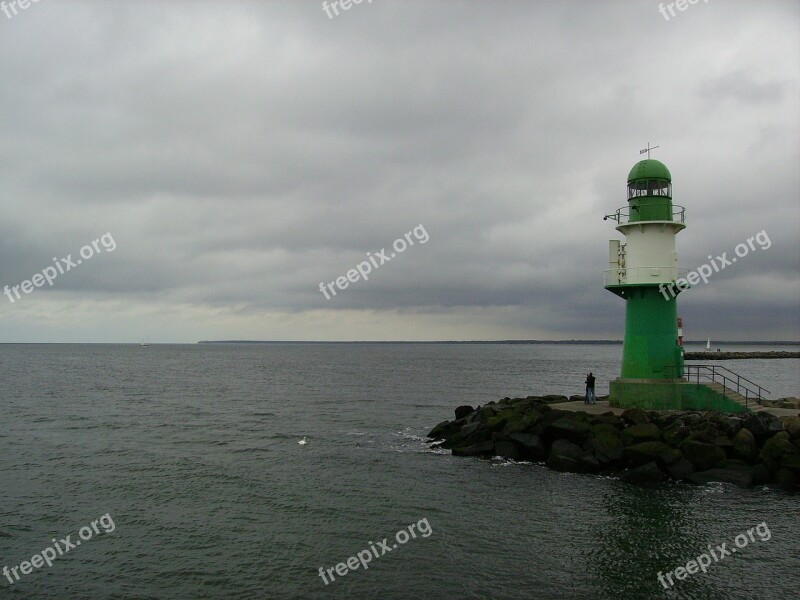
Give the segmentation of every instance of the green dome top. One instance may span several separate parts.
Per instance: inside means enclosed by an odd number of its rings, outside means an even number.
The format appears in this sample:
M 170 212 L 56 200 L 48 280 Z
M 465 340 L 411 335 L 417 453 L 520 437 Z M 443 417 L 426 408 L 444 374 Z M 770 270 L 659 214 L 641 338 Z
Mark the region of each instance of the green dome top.
M 654 159 L 645 159 L 634 165 L 629 174 L 628 178 L 628 182 L 639 180 L 648 180 L 657 179 L 666 180 L 671 182 L 671 174 L 665 165 L 659 161 Z

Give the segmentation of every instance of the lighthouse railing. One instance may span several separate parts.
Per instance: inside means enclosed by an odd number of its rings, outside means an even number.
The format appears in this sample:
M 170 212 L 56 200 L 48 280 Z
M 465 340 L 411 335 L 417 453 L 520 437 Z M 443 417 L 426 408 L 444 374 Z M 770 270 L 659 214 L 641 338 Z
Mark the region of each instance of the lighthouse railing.
M 635 267 L 620 267 L 604 270 L 604 285 L 639 284 L 645 284 L 649 283 L 660 284 L 675 284 L 678 279 L 685 279 L 689 269 L 683 268 L 679 268 L 672 265 L 646 265 Z
M 624 224 L 631 221 L 631 212 L 639 210 L 637 207 L 625 206 L 618 209 L 614 213 L 604 216 L 604 220 L 611 220 L 615 221 L 619 224 Z M 660 205 L 658 204 L 648 205 L 648 209 L 657 208 L 660 206 L 671 206 L 671 221 L 681 223 L 685 223 L 685 207 L 671 203 Z M 636 221 L 639 222 L 647 222 L 645 221 Z
M 688 381 L 699 384 L 701 379 L 708 380 L 723 386 L 723 393 L 729 390 L 736 393 L 745 398 L 745 405 L 748 409 L 750 400 L 757 402 L 764 399 L 764 393 L 771 394 L 767 389 L 736 373 L 727 368 L 716 365 L 685 365 L 685 376 Z

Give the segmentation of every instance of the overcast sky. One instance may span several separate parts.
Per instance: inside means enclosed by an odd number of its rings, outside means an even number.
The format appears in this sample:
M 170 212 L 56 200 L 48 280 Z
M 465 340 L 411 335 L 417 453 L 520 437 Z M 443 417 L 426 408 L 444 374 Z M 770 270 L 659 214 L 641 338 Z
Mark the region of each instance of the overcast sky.
M 207 339 L 317 340 L 622 339 L 625 302 L 602 288 L 609 239 L 622 237 L 603 216 L 626 204 L 626 176 L 649 141 L 673 175 L 674 202 L 686 207 L 687 229 L 677 236 L 681 266 L 692 270 L 764 230 L 772 245 L 752 251 L 678 299 L 687 339 L 800 339 L 800 2 L 704 0 L 666 20 L 656 1 L 365 1 L 330 19 L 319 0 L 279 2 L 93 1 L 52 0 L 0 15 L 0 285 L 10 288 L 0 299 L 0 342 L 191 342 Z M 429 239 L 407 249 L 328 300 L 319 289 L 378 252 L 420 224 Z M 92 256 L 17 299 L 11 289 L 70 255 L 75 264 L 86 243 Z

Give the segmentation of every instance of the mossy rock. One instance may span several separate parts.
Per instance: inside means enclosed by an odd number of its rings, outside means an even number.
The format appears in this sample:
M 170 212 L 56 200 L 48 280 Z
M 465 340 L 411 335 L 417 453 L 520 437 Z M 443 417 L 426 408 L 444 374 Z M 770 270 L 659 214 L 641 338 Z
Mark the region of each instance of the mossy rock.
M 562 455 L 550 455 L 545 463 L 547 467 L 553 470 L 561 472 L 584 473 L 586 468 L 582 460 L 566 457 Z
M 568 402 L 568 397 L 564 395 L 556 395 L 553 394 L 541 396 L 542 401 L 548 404 L 561 403 Z
M 781 460 L 781 468 L 790 469 L 795 475 L 800 476 L 800 454 L 792 454 L 794 455 L 785 454 Z
M 501 430 L 506 424 L 508 420 L 506 416 L 501 415 L 497 415 L 489 418 L 485 423 L 485 427 L 491 430 Z
M 621 418 L 632 425 L 646 424 L 650 423 L 650 419 L 646 411 L 637 407 L 632 407 L 623 411 Z
M 593 427 L 600 425 L 607 425 L 621 431 L 625 427 L 625 423 L 617 416 L 612 413 L 603 413 L 605 414 L 592 416 L 590 422 Z
M 572 413 L 558 409 L 551 409 L 551 410 L 544 412 L 531 430 L 531 432 L 541 436 L 551 423 L 555 422 L 564 416 Z
M 704 471 L 712 468 L 727 458 L 726 454 L 724 450 L 715 445 L 694 440 L 687 440 L 681 444 L 680 449 L 683 454 L 693 465 L 699 471 Z
M 494 443 L 494 451 L 495 455 L 505 458 L 514 460 L 518 460 L 521 456 L 518 448 L 512 441 L 499 441 Z
M 663 439 L 671 446 L 676 447 L 690 436 L 690 430 L 681 420 L 675 420 L 662 430 Z
M 546 449 L 540 437 L 534 434 L 528 433 L 513 433 L 509 435 L 509 439 L 518 444 L 520 448 L 522 456 L 534 460 L 543 460 L 546 455 Z
M 427 437 L 436 440 L 445 438 L 459 430 L 458 426 L 453 426 L 451 421 L 446 420 L 436 425 L 427 435 Z
M 661 437 L 659 428 L 655 424 L 647 423 L 630 426 L 621 432 L 623 443 L 627 446 L 648 441 L 660 441 Z
M 533 410 L 526 413 L 523 418 L 523 423 L 524 421 L 526 431 L 531 431 L 537 424 L 542 417 L 543 413 Z
M 621 475 L 621 479 L 629 483 L 633 483 L 639 485 L 655 485 L 664 481 L 667 477 L 663 471 L 659 468 L 655 462 L 651 462 L 627 471 Z
M 783 424 L 779 418 L 769 413 L 763 411 L 748 415 L 743 424 L 743 427 L 751 431 L 757 440 L 762 440 L 784 430 Z
M 694 465 L 684 457 L 682 457 L 677 461 L 665 467 L 665 468 L 672 478 L 678 480 L 684 480 L 695 471 Z
M 800 439 L 800 417 L 792 417 L 784 420 L 784 429 L 789 435 L 793 439 Z
M 739 467 L 716 468 L 691 474 L 686 479 L 692 483 L 701 484 L 706 484 L 713 482 L 729 483 L 744 488 L 752 487 L 754 480 L 753 468 L 748 466 L 737 466 Z
M 521 415 L 516 413 L 508 418 L 502 430 L 502 432 L 506 437 L 512 433 L 522 432 L 525 431 L 528 426 L 525 421 L 525 418 Z
M 494 443 L 491 441 L 485 441 L 475 444 L 465 445 L 454 447 L 451 453 L 455 456 L 491 456 L 494 452 Z
M 606 430 L 608 429 L 595 430 L 592 437 L 588 440 L 588 446 L 600 462 L 605 464 L 617 462 L 623 457 L 624 446 L 618 432 L 612 428 L 610 428 L 613 432 Z
M 564 438 L 579 444 L 583 444 L 591 431 L 591 427 L 578 413 L 568 416 L 563 416 L 546 427 L 544 434 L 551 439 L 557 439 Z
M 734 436 L 732 440 L 733 448 L 733 455 L 737 456 L 746 461 L 751 462 L 758 456 L 758 448 L 755 437 L 753 435 L 748 429 L 742 428 Z
M 684 457 L 681 452 L 660 441 L 649 441 L 632 445 L 625 448 L 623 454 L 626 460 L 633 466 L 640 466 L 655 461 L 661 466 L 673 464 Z
M 451 449 L 459 445 L 463 445 L 471 443 L 466 440 L 463 431 L 459 431 L 444 439 L 444 441 L 438 446 L 447 449 Z
M 792 456 L 797 454 L 797 450 L 789 440 L 787 432 L 781 432 L 768 440 L 764 445 L 759 455 L 760 460 L 773 472 L 777 471 L 780 467 L 784 456 L 787 455 Z

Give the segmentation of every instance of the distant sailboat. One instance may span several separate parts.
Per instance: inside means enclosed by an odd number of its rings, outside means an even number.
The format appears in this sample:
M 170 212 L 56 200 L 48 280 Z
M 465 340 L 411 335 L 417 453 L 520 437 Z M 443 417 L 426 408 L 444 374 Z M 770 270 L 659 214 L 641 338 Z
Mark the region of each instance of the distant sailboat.
M 143 346 L 149 346 L 149 338 L 144 338 L 146 339 L 143 339 L 140 345 Z
M 706 350 L 710 350 L 711 348 L 710 339 L 711 338 L 707 339 Z

